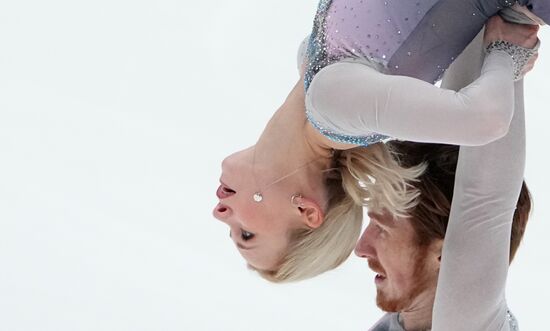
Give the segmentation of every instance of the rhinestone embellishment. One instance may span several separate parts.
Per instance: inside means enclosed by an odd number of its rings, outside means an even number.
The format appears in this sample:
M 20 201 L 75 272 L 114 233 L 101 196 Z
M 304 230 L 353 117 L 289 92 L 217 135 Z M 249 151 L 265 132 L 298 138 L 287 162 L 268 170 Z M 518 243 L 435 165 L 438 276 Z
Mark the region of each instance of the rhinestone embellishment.
M 321 0 L 319 3 L 317 12 L 314 21 L 312 34 L 311 34 L 308 47 L 308 59 L 309 61 L 305 75 L 305 90 L 307 90 L 314 76 L 323 68 L 337 60 L 335 59 L 330 59 L 327 51 L 328 51 L 326 43 L 326 25 L 327 13 L 333 0 Z M 337 34 L 338 30 L 335 31 Z
M 519 331 L 519 326 L 517 321 L 513 314 L 509 311 L 511 310 L 507 310 L 507 317 L 510 327 L 511 330 L 514 331 Z
M 503 7 L 509 7 L 514 5 L 517 1 L 515 0 L 498 0 L 498 3 Z
M 503 40 L 499 40 L 490 43 L 486 49 L 487 55 L 494 51 L 502 51 L 506 53 L 512 57 L 513 63 L 513 76 L 514 80 L 522 79 L 522 72 L 525 66 L 533 55 L 537 53 L 539 43 L 537 43 L 536 47 L 532 49 L 525 48 L 511 43 Z
M 306 110 L 306 115 L 309 122 L 322 134 L 329 139 L 335 142 L 349 144 L 364 146 L 368 146 L 380 142 L 386 142 L 392 139 L 391 137 L 376 133 L 371 133 L 367 135 L 361 136 L 354 136 L 338 133 L 331 130 L 325 127 L 320 123 L 313 118 L 310 111 Z

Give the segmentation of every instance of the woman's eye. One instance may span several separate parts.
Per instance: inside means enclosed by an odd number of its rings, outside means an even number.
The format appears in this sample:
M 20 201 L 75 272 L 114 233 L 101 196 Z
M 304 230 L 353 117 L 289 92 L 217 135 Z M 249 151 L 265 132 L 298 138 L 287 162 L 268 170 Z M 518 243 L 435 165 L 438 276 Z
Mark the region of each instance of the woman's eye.
M 241 230 L 241 236 L 242 240 L 247 241 L 253 238 L 254 236 L 254 234 L 243 230 Z

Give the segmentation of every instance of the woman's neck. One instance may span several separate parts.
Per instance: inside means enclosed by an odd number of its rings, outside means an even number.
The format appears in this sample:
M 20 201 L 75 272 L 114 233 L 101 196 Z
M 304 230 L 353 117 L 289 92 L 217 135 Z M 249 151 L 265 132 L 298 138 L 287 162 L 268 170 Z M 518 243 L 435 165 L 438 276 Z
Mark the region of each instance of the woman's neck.
M 308 122 L 305 113 L 305 108 L 303 84 L 300 80 L 289 94 L 285 101 L 269 121 L 255 146 L 255 162 L 258 168 L 262 168 L 267 177 L 276 178 L 291 172 L 307 163 L 312 162 L 298 179 L 293 180 L 300 190 L 310 190 L 318 189 L 321 182 L 321 172 L 331 166 L 332 149 L 311 133 L 309 128 L 315 131 Z
M 330 157 L 332 148 L 326 144 L 326 138 L 317 136 L 315 130 L 308 122 L 305 113 L 305 96 L 302 80 L 298 82 L 291 91 L 282 105 L 275 113 L 266 126 L 256 145 L 258 148 L 272 155 L 281 155 L 277 159 L 286 164 L 293 163 L 288 161 L 294 160 L 298 163 L 321 157 Z

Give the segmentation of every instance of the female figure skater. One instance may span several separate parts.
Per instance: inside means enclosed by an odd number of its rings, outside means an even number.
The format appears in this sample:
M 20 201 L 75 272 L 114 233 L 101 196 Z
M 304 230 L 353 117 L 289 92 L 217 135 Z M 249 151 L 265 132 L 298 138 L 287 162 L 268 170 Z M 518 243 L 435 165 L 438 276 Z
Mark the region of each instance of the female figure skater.
M 308 49 L 305 77 L 299 81 L 269 122 L 255 146 L 229 156 L 222 164 L 221 184 L 217 191 L 220 202 L 214 209 L 214 216 L 230 226 L 231 236 L 250 267 L 271 281 L 289 281 L 308 278 L 336 267 L 350 255 L 360 231 L 363 204 L 375 210 L 385 208 L 400 216 L 413 205 L 416 192 L 408 189 L 408 182 L 414 180 L 422 171 L 422 167 L 402 168 L 394 160 L 390 152 L 380 142 L 388 136 L 406 140 L 471 145 L 481 145 L 497 139 L 506 133 L 513 111 L 513 79 L 521 76 L 523 66 L 534 52 L 528 50 L 536 44 L 536 29 L 505 23 L 497 17 L 488 28 L 485 40 L 488 52 L 480 78 L 458 92 L 440 89 L 422 80 L 386 74 L 393 63 L 386 53 L 364 54 L 375 44 L 365 44 L 352 38 L 370 34 L 347 17 L 367 15 L 376 10 L 377 16 L 392 21 L 410 22 L 409 30 L 396 30 L 394 35 L 415 36 L 425 20 L 440 18 L 431 14 L 441 3 L 432 1 L 429 8 L 419 9 L 421 17 L 414 19 L 392 11 L 393 7 L 377 1 L 354 1 L 354 7 L 347 8 L 348 1 L 321 1 Z M 461 24 L 448 25 L 450 34 L 444 24 L 430 23 L 429 28 L 439 28 L 434 44 L 451 49 L 448 58 L 442 58 L 439 52 L 424 60 L 434 65 L 421 70 L 424 78 L 441 74 L 438 65 L 448 63 L 475 35 L 487 18 L 502 8 L 496 1 L 482 1 L 483 6 L 468 6 L 470 12 L 457 11 L 453 20 Z M 391 41 L 372 32 L 369 38 L 384 46 Z M 382 185 L 391 186 L 390 195 L 376 194 Z M 407 63 L 394 64 L 394 70 L 406 70 Z M 355 33 L 342 35 L 342 26 L 352 24 L 347 30 Z M 326 43 L 332 40 L 342 42 L 332 46 Z M 455 40 L 462 40 L 464 45 L 454 46 Z

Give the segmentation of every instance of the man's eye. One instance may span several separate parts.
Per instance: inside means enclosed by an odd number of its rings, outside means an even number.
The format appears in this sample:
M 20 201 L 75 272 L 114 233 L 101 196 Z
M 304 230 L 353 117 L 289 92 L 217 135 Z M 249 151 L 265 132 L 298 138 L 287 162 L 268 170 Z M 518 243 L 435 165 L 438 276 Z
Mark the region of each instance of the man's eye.
M 247 241 L 253 238 L 254 236 L 254 234 L 243 230 L 241 230 L 241 236 L 242 240 Z
M 386 232 L 386 230 L 382 227 L 380 225 L 376 224 L 375 227 L 378 232 L 380 235 L 384 235 Z

